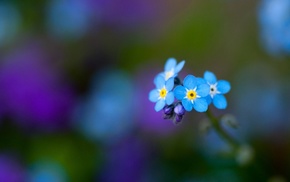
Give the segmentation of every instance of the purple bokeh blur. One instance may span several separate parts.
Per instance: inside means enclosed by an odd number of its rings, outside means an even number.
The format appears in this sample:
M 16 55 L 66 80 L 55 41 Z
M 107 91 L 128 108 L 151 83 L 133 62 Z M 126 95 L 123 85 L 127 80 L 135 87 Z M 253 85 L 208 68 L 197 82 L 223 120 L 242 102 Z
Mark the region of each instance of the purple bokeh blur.
M 102 173 L 100 181 L 109 182 L 116 182 L 114 181 L 123 182 L 130 182 L 141 181 L 144 175 L 144 172 L 149 155 L 148 150 L 145 145 L 144 141 L 134 138 L 128 138 L 115 145 L 110 147 L 107 156 L 107 162 Z
M 94 10 L 93 11 L 96 17 L 101 20 L 105 23 L 111 25 L 116 25 L 122 27 L 129 27 L 137 25 L 143 25 L 152 21 L 157 18 L 158 13 L 162 12 L 162 3 L 158 3 L 157 1 L 151 0 L 116 0 L 112 1 L 102 0 L 86 0 Z
M 64 127 L 69 117 L 70 110 L 72 109 L 74 102 L 74 92 L 70 87 L 62 78 L 61 71 L 54 68 L 47 58 L 46 52 L 42 50 L 38 44 L 31 44 L 14 51 L 4 58 L 2 63 L 0 72 L 1 102 L 5 109 L 5 113 L 11 116 L 13 120 L 15 120 L 22 126 L 26 127 L 41 128 L 45 130 L 50 130 Z
M 4 154 L 0 154 L 0 181 L 3 182 L 20 182 L 24 181 L 25 177 L 25 171 L 23 167 L 13 156 L 8 155 Z

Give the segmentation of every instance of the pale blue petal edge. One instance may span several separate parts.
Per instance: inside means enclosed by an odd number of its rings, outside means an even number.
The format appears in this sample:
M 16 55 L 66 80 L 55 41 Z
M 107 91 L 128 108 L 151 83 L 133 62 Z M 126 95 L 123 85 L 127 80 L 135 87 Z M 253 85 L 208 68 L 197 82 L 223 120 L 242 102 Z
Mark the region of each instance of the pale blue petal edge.
M 181 61 L 180 64 L 179 62 L 175 68 L 175 72 L 176 74 L 180 72 L 183 67 L 184 67 L 185 61 Z
M 174 90 L 174 94 L 177 99 L 180 100 L 184 99 L 184 98 L 186 94 L 186 89 L 182 86 L 181 85 L 177 86 Z
M 191 101 L 187 99 L 183 99 L 182 102 L 182 104 L 186 111 L 191 111 L 192 109 L 192 105 Z
M 222 95 L 218 94 L 214 96 L 213 100 L 213 104 L 216 108 L 221 109 L 225 109 L 227 106 L 227 101 L 225 97 Z
M 197 81 L 197 85 L 203 84 L 207 84 L 207 83 L 204 78 L 196 77 Z
M 190 89 L 194 89 L 197 85 L 197 80 L 195 76 L 191 75 L 187 75 L 184 79 L 183 84 L 185 88 Z
M 165 84 L 167 91 L 171 91 L 173 89 L 174 85 L 174 78 L 171 78 L 167 80 Z
M 203 112 L 207 111 L 208 107 L 208 104 L 205 98 L 198 98 L 194 101 L 193 105 L 194 109 L 198 112 Z
M 164 77 L 160 74 L 156 76 L 154 80 L 154 83 L 157 89 L 160 89 L 164 87 L 165 86 L 165 82 Z
M 166 103 L 167 105 L 171 105 L 174 101 L 174 93 L 172 92 L 168 92 L 166 98 Z
M 208 84 L 202 84 L 197 86 L 197 91 L 196 89 L 197 95 L 198 95 L 202 97 L 206 97 L 209 93 L 210 92 L 210 88 Z
M 205 98 L 209 106 L 212 102 L 212 99 L 210 95 L 206 96 Z
M 164 69 L 165 71 L 169 71 L 173 68 L 174 69 L 176 65 L 176 59 L 174 58 L 170 58 L 166 61 Z
M 220 80 L 219 82 L 218 80 L 217 89 L 221 94 L 225 94 L 229 92 L 231 88 L 231 86 L 229 82 L 225 80 Z
M 160 99 L 156 104 L 155 107 L 155 111 L 157 111 L 157 112 L 163 109 L 165 105 L 165 100 L 164 99 Z
M 159 93 L 157 89 L 153 89 L 155 90 L 150 91 L 149 96 L 149 100 L 152 102 L 157 102 L 159 97 Z
M 216 76 L 214 75 L 215 74 L 209 71 L 206 71 L 204 74 L 204 78 L 207 82 L 211 84 L 215 84 L 217 81 Z

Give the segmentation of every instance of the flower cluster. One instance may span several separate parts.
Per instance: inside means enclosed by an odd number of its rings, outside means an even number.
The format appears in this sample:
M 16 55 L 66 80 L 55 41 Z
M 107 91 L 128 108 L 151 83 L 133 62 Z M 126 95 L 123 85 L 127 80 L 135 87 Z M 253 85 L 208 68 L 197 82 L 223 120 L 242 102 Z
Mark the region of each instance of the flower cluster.
M 203 112 L 207 111 L 208 107 L 212 102 L 217 109 L 225 109 L 227 106 L 227 101 L 224 95 L 230 91 L 231 87 L 229 82 L 224 80 L 217 80 L 216 76 L 211 71 L 206 71 L 203 78 L 191 75 L 187 75 L 183 80 L 182 83 L 178 77 L 178 74 L 184 66 L 185 60 L 177 64 L 176 60 L 173 58 L 169 58 L 165 65 L 165 71 L 159 74 L 155 77 L 154 82 L 156 89 L 153 89 L 149 94 L 149 100 L 156 103 L 155 105 L 155 109 L 157 112 L 163 109 L 165 119 L 172 119 L 175 124 L 180 123 L 186 111 L 192 111 L 192 108 L 198 112 Z

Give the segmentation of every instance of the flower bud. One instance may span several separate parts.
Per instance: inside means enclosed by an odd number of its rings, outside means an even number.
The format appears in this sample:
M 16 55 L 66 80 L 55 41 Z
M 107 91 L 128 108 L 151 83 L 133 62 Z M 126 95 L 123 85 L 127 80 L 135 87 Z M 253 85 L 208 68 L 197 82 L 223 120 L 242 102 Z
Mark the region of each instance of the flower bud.
M 179 103 L 174 107 L 174 111 L 176 115 L 184 116 L 183 115 L 185 114 L 185 110 L 183 106 L 181 106 L 183 105 Z
M 231 114 L 224 114 L 226 115 L 222 116 L 221 121 L 223 124 L 232 128 L 238 128 L 239 126 L 239 124 L 235 116 Z
M 173 110 L 174 106 L 172 105 L 166 105 L 163 109 L 164 115 L 164 119 L 168 119 L 172 118 L 174 113 L 173 114 Z
M 180 124 L 183 118 L 183 115 L 178 115 L 176 114 L 174 118 L 173 123 L 177 125 Z

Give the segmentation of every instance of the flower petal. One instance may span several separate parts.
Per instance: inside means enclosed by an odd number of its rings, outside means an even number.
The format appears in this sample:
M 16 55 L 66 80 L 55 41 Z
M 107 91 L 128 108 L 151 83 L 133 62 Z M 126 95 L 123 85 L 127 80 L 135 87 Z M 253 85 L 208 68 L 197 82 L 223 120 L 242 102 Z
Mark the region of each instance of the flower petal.
M 176 73 L 180 72 L 183 67 L 185 63 L 185 61 L 181 61 L 181 62 L 177 64 L 177 67 L 176 65 L 174 72 L 175 70 L 175 74 Z
M 163 109 L 165 105 L 165 100 L 164 99 L 160 99 L 156 104 L 155 107 L 155 111 L 157 111 L 157 112 Z
M 184 87 L 180 85 L 178 86 L 174 89 L 174 94 L 177 99 L 180 100 L 184 99 L 184 98 L 186 95 L 186 91 L 185 87 Z
M 217 76 L 213 75 L 215 74 L 209 71 L 206 71 L 204 74 L 204 78 L 207 82 L 211 84 L 215 84 L 217 82 L 216 77 Z
M 168 92 L 166 98 L 166 103 L 167 105 L 171 105 L 174 101 L 174 93 L 172 92 Z
M 197 95 L 198 95 L 202 97 L 205 97 L 209 94 L 210 90 L 210 86 L 207 84 L 202 84 L 197 86 L 197 91 L 196 89 Z
M 173 89 L 174 85 L 174 78 L 171 78 L 167 80 L 165 84 L 165 86 L 167 90 L 167 91 L 171 91 Z
M 149 100 L 152 102 L 157 102 L 160 95 L 159 94 L 158 90 L 157 89 L 153 89 L 155 90 L 150 91 L 149 96 Z
M 206 96 L 205 98 L 209 106 L 212 102 L 212 99 L 210 95 Z
M 205 79 L 198 77 L 196 77 L 197 81 L 197 85 L 204 84 L 208 83 L 206 82 Z
M 222 95 L 218 94 L 214 96 L 213 101 L 214 106 L 219 109 L 225 109 L 227 106 L 227 101 L 225 97 Z
M 208 107 L 208 104 L 205 98 L 198 98 L 194 101 L 193 105 L 194 109 L 199 112 L 203 112 L 207 111 Z
M 184 87 L 188 89 L 194 89 L 197 85 L 197 81 L 196 77 L 192 76 L 194 75 L 189 75 L 187 76 L 186 76 L 183 82 Z
M 157 89 L 160 89 L 164 87 L 165 83 L 164 77 L 162 75 L 158 74 L 155 78 L 154 80 L 154 84 L 155 84 Z
M 187 99 L 183 99 L 182 101 L 182 105 L 183 105 L 186 111 L 191 111 L 192 109 L 192 105 L 191 101 Z
M 164 66 L 165 71 L 169 71 L 173 68 L 174 69 L 176 65 L 176 59 L 174 58 L 169 58 L 165 64 L 165 68 Z
M 218 80 L 217 89 L 221 94 L 225 94 L 229 92 L 231 88 L 231 86 L 229 82 L 224 80 L 220 80 L 219 82 Z

